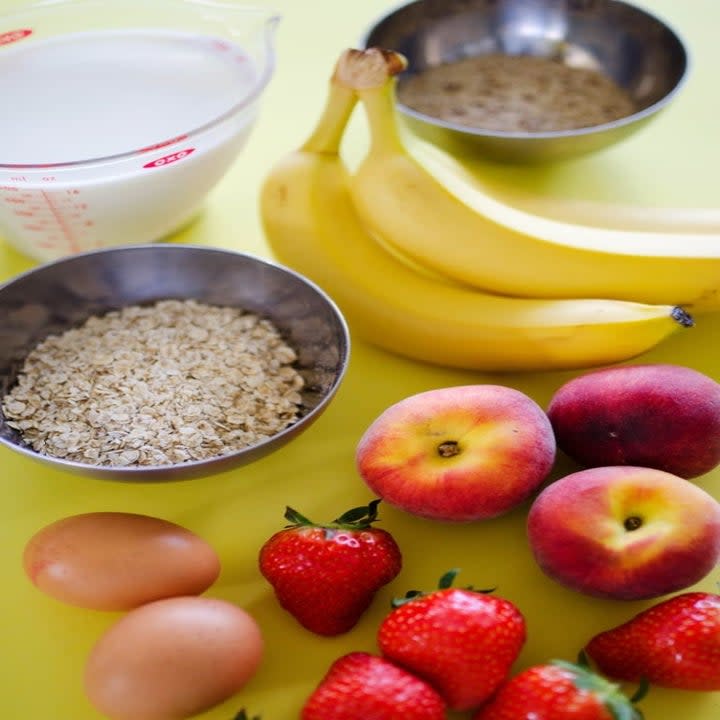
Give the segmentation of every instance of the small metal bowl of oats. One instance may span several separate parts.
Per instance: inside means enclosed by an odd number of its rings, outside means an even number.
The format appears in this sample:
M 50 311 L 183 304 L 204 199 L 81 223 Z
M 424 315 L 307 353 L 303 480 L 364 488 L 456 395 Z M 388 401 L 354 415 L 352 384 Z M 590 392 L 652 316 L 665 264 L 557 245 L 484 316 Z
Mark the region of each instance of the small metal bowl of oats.
M 0 286 L 0 444 L 61 470 L 109 480 L 144 482 L 189 479 L 231 469 L 269 454 L 302 433 L 328 406 L 344 377 L 349 357 L 349 333 L 343 317 L 331 299 L 317 286 L 290 269 L 247 254 L 195 245 L 151 244 L 90 251 L 39 266 Z
M 397 107 L 408 128 L 422 138 L 453 152 L 467 152 L 504 162 L 531 163 L 562 160 L 603 149 L 635 133 L 672 101 L 686 81 L 689 69 L 688 51 L 681 37 L 666 23 L 646 10 L 618 0 L 418 0 L 396 8 L 376 22 L 362 39 L 365 47 L 376 46 L 398 51 L 408 59 L 408 69 L 397 78 Z

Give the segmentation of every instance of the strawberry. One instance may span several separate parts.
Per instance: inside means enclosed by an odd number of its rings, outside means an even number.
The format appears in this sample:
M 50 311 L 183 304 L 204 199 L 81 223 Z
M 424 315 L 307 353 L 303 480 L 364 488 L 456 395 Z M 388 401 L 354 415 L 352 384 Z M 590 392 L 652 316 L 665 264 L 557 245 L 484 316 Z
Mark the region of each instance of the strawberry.
M 636 681 L 645 678 L 650 684 L 686 690 L 720 691 L 720 595 L 703 592 L 686 592 L 658 603 L 636 615 L 625 623 L 596 635 L 587 644 L 585 651 L 603 673 L 614 679 Z
M 425 682 L 383 658 L 363 652 L 351 652 L 335 661 L 319 685 L 306 702 L 301 713 L 301 720 L 446 720 L 445 705 L 439 694 Z
M 401 570 L 402 559 L 399 547 L 389 532 L 371 526 L 377 519 L 377 506 L 381 500 L 374 500 L 367 505 L 350 510 L 328 524 L 315 524 L 290 507 L 286 508 L 285 518 L 292 523 L 268 539 L 259 552 L 259 570 L 273 587 L 279 603 L 307 629 L 317 634 L 331 636 L 349 631 L 369 606 L 377 590 L 394 579 Z
M 403 598 L 394 602 L 394 608 L 381 623 L 378 633 L 378 644 L 382 655 L 426 680 L 440 692 L 451 710 L 467 710 L 477 707 L 489 697 L 507 676 L 526 639 L 526 623 L 520 611 L 509 601 L 472 588 L 451 588 L 458 570 L 452 570 L 441 578 L 438 589 L 428 593 L 411 591 Z
M 640 697 L 640 693 L 630 699 L 620 692 L 620 688 L 584 666 L 554 659 L 549 663 L 530 667 L 506 681 L 491 700 L 473 715 L 473 720 L 641 720 L 642 714 L 632 703 Z

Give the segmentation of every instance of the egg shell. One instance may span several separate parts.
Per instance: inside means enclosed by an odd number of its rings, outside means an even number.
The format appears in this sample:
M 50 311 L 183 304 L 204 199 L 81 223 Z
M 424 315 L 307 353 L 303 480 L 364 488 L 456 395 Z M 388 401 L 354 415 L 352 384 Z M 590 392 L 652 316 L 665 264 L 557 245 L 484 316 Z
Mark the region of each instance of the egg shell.
M 183 720 L 213 707 L 239 691 L 255 673 L 262 659 L 263 642 L 259 626 L 245 610 L 227 601 L 205 597 L 178 597 L 153 602 L 131 611 L 115 622 L 99 639 L 88 657 L 84 675 L 85 692 L 91 704 L 111 720 Z
M 131 609 L 148 602 L 168 597 L 201 594 L 216 580 L 220 572 L 220 561 L 214 549 L 204 540 L 183 526 L 155 517 L 123 512 L 93 512 L 63 518 L 43 528 L 28 541 L 24 550 L 23 563 L 26 574 L 41 591 L 64 603 L 89 609 L 116 611 Z

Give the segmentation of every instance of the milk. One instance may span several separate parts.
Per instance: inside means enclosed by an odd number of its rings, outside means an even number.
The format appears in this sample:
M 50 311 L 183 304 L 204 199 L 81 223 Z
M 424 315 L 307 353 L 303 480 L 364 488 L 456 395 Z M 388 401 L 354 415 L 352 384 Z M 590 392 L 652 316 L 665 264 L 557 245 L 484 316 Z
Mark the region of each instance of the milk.
M 4 99 L 0 116 L 0 233 L 29 255 L 45 260 L 72 252 L 115 244 L 157 240 L 195 215 L 208 191 L 226 171 L 245 140 L 254 119 L 260 79 L 255 64 L 241 48 L 221 38 L 149 29 L 72 33 L 44 39 L 26 39 L 0 47 L 0 98 Z
M 0 53 L 0 97 L 5 99 L 0 117 L 0 164 L 58 163 L 105 157 L 142 148 L 178 136 L 221 116 L 244 98 L 257 82 L 253 65 L 240 49 L 221 40 L 171 32 L 125 30 L 70 34 L 31 43 L 19 42 L 12 48 L 4 47 Z

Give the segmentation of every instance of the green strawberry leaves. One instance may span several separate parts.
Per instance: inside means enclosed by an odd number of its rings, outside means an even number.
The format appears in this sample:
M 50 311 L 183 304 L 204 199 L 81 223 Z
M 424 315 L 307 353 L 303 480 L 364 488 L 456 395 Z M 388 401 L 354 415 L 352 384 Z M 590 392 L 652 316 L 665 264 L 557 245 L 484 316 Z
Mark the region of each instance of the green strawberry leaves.
M 446 589 L 450 588 L 453 584 L 456 577 L 460 570 L 459 568 L 453 568 L 448 571 L 440 577 L 438 584 L 438 589 Z M 471 587 L 466 589 L 472 589 Z
M 631 699 L 622 693 L 619 686 L 594 672 L 589 666 L 585 654 L 580 652 L 578 663 L 574 663 L 563 660 L 552 660 L 550 664 L 567 671 L 572 675 L 572 681 L 576 688 L 591 692 L 604 706 L 615 720 L 643 720 L 643 713 L 633 704 L 646 695 L 648 687 L 646 683 L 642 683 Z
M 452 568 L 442 575 L 438 582 L 437 589 L 429 592 L 418 590 L 409 590 L 403 597 L 395 598 L 390 602 L 393 608 L 399 607 L 417 598 L 430 594 L 439 590 L 444 590 L 449 589 L 453 586 L 455 579 L 460 572 L 460 568 Z M 497 588 L 481 589 L 476 589 L 471 585 L 461 588 L 470 592 L 476 592 L 482 594 L 489 594 L 495 591 Z
M 283 516 L 290 522 L 285 528 L 304 527 L 319 527 L 330 531 L 339 530 L 361 531 L 370 528 L 372 524 L 378 520 L 377 508 L 381 500 L 376 498 L 364 506 L 352 508 L 330 522 L 321 524 L 312 521 L 288 505 Z
M 630 702 L 634 703 L 638 702 L 646 696 L 649 690 L 650 686 L 649 681 L 645 678 L 641 678 L 638 687 L 635 692 L 630 698 Z
M 233 718 L 233 720 L 261 720 L 261 717 L 258 715 L 251 717 L 248 716 L 245 708 L 241 708 L 238 712 Z
M 377 509 L 381 499 L 375 499 L 366 506 L 362 506 L 351 509 L 347 511 L 333 521 L 333 524 L 343 527 L 360 525 L 369 527 L 371 523 L 377 521 Z

